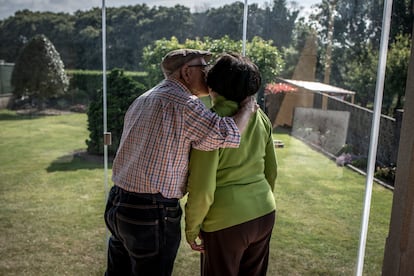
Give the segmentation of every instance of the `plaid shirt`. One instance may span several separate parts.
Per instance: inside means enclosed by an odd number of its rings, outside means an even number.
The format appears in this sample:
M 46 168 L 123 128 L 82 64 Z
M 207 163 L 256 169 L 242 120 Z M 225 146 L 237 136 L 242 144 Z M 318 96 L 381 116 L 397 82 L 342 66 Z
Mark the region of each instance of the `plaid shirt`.
M 222 118 L 208 110 L 198 98 L 192 95 L 188 89 L 177 81 L 170 79 L 163 81 L 152 89 L 136 99 L 129 108 L 125 116 L 123 132 L 118 150 L 112 166 L 113 173 L 112 180 L 118 186 L 128 191 L 138 193 L 160 193 L 167 198 L 180 198 L 184 195 L 188 172 L 189 152 L 192 147 L 201 150 L 212 150 L 221 147 L 238 147 L 240 142 L 240 133 L 232 118 Z

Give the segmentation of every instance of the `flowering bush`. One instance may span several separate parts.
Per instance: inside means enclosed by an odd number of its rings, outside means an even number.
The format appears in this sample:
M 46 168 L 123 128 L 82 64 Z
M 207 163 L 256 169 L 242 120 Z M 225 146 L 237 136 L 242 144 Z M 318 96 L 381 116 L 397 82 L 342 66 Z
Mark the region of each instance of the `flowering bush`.
M 342 153 L 340 156 L 336 157 L 336 164 L 339 166 L 344 166 L 351 163 L 352 161 L 352 155 L 349 153 Z
M 394 185 L 396 170 L 396 166 L 391 164 L 390 166 L 377 166 L 374 175 L 375 177 L 384 181 L 392 185 Z
M 264 93 L 266 94 L 264 95 L 275 94 L 285 92 L 293 92 L 297 91 L 297 88 L 285 83 L 270 83 L 266 85 Z

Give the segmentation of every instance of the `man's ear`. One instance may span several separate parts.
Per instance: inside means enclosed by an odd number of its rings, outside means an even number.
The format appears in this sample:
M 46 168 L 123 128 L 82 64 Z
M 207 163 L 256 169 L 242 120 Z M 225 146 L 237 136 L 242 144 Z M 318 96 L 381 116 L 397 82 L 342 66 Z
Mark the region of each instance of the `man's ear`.
M 186 83 L 190 83 L 191 75 L 191 73 L 189 69 L 191 69 L 186 65 L 185 65 L 181 67 L 180 72 L 182 78 Z

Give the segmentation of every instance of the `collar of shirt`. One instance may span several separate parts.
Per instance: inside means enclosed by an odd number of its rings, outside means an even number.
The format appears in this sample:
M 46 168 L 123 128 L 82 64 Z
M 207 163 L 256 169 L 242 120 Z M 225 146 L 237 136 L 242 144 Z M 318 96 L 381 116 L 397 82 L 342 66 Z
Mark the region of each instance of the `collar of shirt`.
M 175 84 L 181 88 L 183 90 L 187 92 L 191 95 L 192 95 L 191 91 L 183 84 L 178 80 L 174 78 L 171 77 L 165 80 L 168 82 L 171 82 Z
M 219 95 L 213 99 L 213 106 L 211 109 L 220 116 L 223 117 L 227 117 L 232 116 L 236 113 L 239 108 L 239 106 L 237 102 L 226 99 L 224 96 Z

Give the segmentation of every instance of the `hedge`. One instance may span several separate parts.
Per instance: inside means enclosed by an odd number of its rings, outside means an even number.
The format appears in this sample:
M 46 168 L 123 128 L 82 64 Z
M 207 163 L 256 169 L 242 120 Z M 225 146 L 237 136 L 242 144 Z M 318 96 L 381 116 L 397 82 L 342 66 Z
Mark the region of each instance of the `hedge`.
M 81 104 L 87 105 L 95 100 L 100 95 L 95 92 L 102 89 L 102 71 L 92 70 L 65 70 L 70 80 L 69 85 L 69 91 L 67 95 L 68 99 L 71 101 L 70 105 Z M 123 72 L 123 75 L 128 77 L 137 82 L 143 84 L 147 83 L 147 72 L 133 72 L 129 71 L 127 72 Z M 107 74 L 107 78 L 110 73 L 109 71 Z M 117 70 L 123 71 L 119 69 L 113 69 Z

